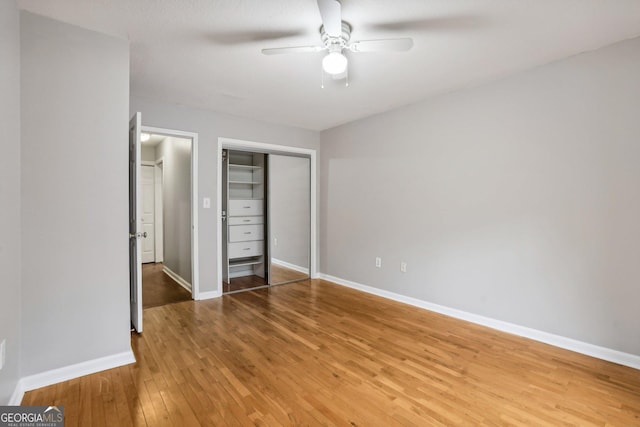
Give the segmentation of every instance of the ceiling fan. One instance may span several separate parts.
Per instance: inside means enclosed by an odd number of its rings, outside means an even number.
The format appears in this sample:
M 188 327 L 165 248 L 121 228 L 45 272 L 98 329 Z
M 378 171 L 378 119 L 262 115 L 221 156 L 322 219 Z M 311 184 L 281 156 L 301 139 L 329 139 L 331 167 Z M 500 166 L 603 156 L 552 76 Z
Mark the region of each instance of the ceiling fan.
M 355 41 L 351 42 L 350 38 L 352 29 L 349 23 L 342 20 L 341 11 L 341 3 L 337 0 L 317 0 L 318 5 L 323 25 L 319 28 L 322 45 L 273 48 L 262 49 L 262 53 L 266 55 L 298 53 L 311 53 L 325 51 L 329 52 L 322 59 L 322 69 L 336 79 L 347 77 L 348 58 L 344 55 L 344 51 L 360 52 L 408 51 L 413 45 L 413 40 L 409 38 L 401 38 Z

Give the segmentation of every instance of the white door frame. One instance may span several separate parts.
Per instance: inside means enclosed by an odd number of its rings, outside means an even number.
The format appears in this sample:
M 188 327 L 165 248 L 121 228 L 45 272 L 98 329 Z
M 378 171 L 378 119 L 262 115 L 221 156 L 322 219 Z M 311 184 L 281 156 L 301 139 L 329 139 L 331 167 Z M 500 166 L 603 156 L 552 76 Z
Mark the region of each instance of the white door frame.
M 222 193 L 221 189 L 222 181 L 222 153 L 223 149 L 233 149 L 271 154 L 294 155 L 300 155 L 309 156 L 310 160 L 311 179 L 310 238 L 310 278 L 314 279 L 318 278 L 317 250 L 317 150 L 296 147 L 242 140 L 223 137 L 219 137 L 216 154 L 217 158 L 217 183 L 216 211 L 217 233 L 218 237 L 217 242 L 217 296 L 222 296 Z
M 198 134 L 191 132 L 147 126 L 142 125 L 142 132 L 180 138 L 191 139 L 192 143 L 191 152 L 191 243 L 192 275 L 192 281 L 191 285 L 192 299 L 196 300 L 199 299 L 199 267 L 198 220 Z

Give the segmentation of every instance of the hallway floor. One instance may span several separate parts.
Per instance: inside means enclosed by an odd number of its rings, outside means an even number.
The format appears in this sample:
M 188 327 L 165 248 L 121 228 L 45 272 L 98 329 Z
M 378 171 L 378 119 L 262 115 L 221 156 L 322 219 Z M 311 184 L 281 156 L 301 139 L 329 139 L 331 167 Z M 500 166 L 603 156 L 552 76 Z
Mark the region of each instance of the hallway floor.
M 148 263 L 142 265 L 142 291 L 143 295 L 142 300 L 144 309 L 179 302 L 192 300 L 192 296 L 189 292 L 177 283 L 163 271 L 163 263 Z

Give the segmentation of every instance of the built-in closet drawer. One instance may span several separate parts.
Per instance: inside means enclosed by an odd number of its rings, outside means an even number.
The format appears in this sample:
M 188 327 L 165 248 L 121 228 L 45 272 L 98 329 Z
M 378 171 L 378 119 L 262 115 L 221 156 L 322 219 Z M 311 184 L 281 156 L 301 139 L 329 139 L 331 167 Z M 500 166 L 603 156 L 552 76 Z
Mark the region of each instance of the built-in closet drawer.
M 239 242 L 255 240 L 264 240 L 264 225 L 235 225 L 233 226 L 229 226 L 229 242 Z
M 231 226 L 239 225 L 262 224 L 264 223 L 264 216 L 249 216 L 245 217 L 228 217 L 228 224 Z
M 244 216 L 263 215 L 263 200 L 255 200 L 249 199 L 247 200 L 229 200 L 228 207 L 228 216 Z
M 237 242 L 228 244 L 228 259 L 249 257 L 262 255 L 263 251 L 264 241 L 249 241 L 247 242 Z

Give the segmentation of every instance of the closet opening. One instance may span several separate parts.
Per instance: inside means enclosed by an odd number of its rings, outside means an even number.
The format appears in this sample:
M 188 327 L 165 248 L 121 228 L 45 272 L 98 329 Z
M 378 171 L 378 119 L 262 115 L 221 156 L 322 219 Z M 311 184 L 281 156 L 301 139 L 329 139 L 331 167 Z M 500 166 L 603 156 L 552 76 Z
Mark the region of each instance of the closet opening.
M 220 233 L 219 246 L 219 276 L 221 293 L 226 294 L 251 290 L 309 279 L 314 271 L 315 219 L 315 193 L 313 186 L 315 151 L 293 148 L 294 152 L 287 152 L 288 147 L 221 139 L 219 146 L 220 165 L 219 218 Z
M 223 275 L 223 294 L 268 286 L 268 246 L 264 238 L 268 235 L 268 222 L 266 205 L 267 193 L 267 154 L 239 151 L 223 150 L 222 156 L 223 164 L 223 186 L 222 190 L 223 204 L 222 211 L 223 223 L 222 238 L 225 243 L 223 249 L 224 270 Z
M 198 269 L 197 199 L 198 134 L 194 133 L 146 126 L 142 126 L 142 115 L 137 111 L 129 122 L 129 257 L 130 319 L 133 330 L 141 334 L 143 330 L 143 308 L 175 302 L 173 297 L 168 298 L 160 291 L 160 298 L 153 302 L 158 295 L 149 294 L 148 274 L 143 274 L 143 264 L 154 264 L 155 270 L 151 272 L 162 276 L 162 281 L 171 284 L 174 291 L 182 292 L 182 298 L 189 296 L 194 299 L 199 298 Z M 185 288 L 186 295 L 180 288 Z

